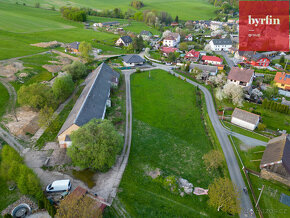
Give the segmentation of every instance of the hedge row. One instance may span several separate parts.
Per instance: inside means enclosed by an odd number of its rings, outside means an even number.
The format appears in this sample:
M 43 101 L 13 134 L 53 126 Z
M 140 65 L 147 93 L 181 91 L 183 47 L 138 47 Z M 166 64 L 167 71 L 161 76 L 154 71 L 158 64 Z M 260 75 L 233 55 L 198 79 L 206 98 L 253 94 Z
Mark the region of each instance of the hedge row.
M 284 105 L 280 103 L 273 101 L 269 101 L 268 99 L 264 99 L 262 105 L 262 107 L 266 109 L 270 109 L 272 111 L 276 111 L 282 113 L 289 114 L 290 112 L 289 106 L 288 105 Z

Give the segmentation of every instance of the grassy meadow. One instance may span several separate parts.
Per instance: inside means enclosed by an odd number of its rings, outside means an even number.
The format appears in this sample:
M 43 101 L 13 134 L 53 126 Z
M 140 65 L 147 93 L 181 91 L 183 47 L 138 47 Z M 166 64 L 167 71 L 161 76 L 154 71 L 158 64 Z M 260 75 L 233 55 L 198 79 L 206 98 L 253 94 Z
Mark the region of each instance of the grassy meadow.
M 120 53 L 119 49 L 112 47 L 113 43 L 118 37 L 118 35 L 104 32 L 97 32 L 91 29 L 85 29 L 83 24 L 63 19 L 58 11 L 46 10 L 19 5 L 6 3 L 0 0 L 0 16 L 1 20 L 0 25 L 0 60 L 32 54 L 48 50 L 29 45 L 35 43 L 51 41 L 58 41 L 66 43 L 76 41 L 90 41 L 88 42 L 98 41 L 98 43 L 94 43 L 94 46 L 101 48 L 105 51 L 110 51 L 112 49 L 112 53 Z
M 211 172 L 207 171 L 202 160 L 202 156 L 213 148 L 205 132 L 200 110 L 196 102 L 195 89 L 189 84 L 161 70 L 153 70 L 149 79 L 149 72 L 131 75 L 131 88 L 133 112 L 133 128 L 132 145 L 128 165 L 123 176 L 120 186 L 120 191 L 118 197 L 127 212 L 133 217 L 198 217 L 202 216 L 217 217 L 227 216 L 222 212 L 217 212 L 215 208 L 210 208 L 207 204 L 208 197 L 204 196 L 186 195 L 182 197 L 178 194 L 172 192 L 164 187 L 154 179 L 147 175 L 148 171 L 160 169 L 163 177 L 170 176 L 181 177 L 188 180 L 195 186 L 206 188 L 212 182 L 215 177 L 222 176 L 219 170 Z
M 169 13 L 174 17 L 178 15 L 180 19 L 188 20 L 200 19 L 209 19 L 215 17 L 214 11 L 217 9 L 206 0 L 178 0 L 180 1 L 172 0 L 141 0 L 146 5 L 140 10 L 149 10 L 154 9 L 158 11 L 165 11 Z M 46 8 L 50 8 L 53 6 L 57 8 L 64 6 L 89 7 L 95 9 L 108 9 L 119 8 L 125 11 L 130 8 L 131 9 L 135 9 L 130 6 L 129 7 L 131 0 L 112 0 L 108 1 L 98 0 L 72 0 L 68 1 L 64 0 L 11 0 L 5 0 L 13 3 L 18 2 L 19 4 L 26 3 L 27 5 L 34 6 L 35 2 L 39 2 L 42 7 Z

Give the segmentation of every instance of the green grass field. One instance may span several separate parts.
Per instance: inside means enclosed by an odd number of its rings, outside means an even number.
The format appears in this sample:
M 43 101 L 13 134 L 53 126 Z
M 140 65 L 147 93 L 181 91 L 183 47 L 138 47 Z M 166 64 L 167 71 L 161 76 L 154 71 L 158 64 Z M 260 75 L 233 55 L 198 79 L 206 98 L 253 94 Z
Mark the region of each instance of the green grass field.
M 93 42 L 93 40 L 100 41 L 94 45 L 98 46 L 105 51 L 110 51 L 111 47 L 114 54 L 120 51 L 112 47 L 114 41 L 118 38 L 118 35 L 104 32 L 97 32 L 91 29 L 85 29 L 83 24 L 63 19 L 58 11 L 56 11 L 27 7 L 20 5 L 6 3 L 2 0 L 0 0 L 0 16 L 1 20 L 0 25 L 0 60 L 41 52 L 47 50 L 45 49 L 29 45 L 34 43 L 51 41 L 55 40 L 66 43 L 76 41 L 86 41 Z M 2 20 L 2 16 L 6 18 Z
M 158 11 L 165 11 L 169 13 L 174 17 L 178 15 L 180 19 L 194 19 L 205 19 L 214 18 L 215 16 L 214 11 L 217 9 L 206 0 L 178 0 L 180 1 L 172 0 L 141 0 L 146 5 L 140 10 L 149 10 L 154 9 Z M 37 0 L 39 1 L 31 0 L 7 0 L 5 1 L 16 3 L 14 2 L 18 2 L 19 4 L 26 3 L 27 5 L 34 6 L 36 1 L 37 2 L 41 3 L 41 7 L 50 8 L 54 5 L 57 9 L 58 7 L 65 6 L 88 7 L 96 9 L 106 9 L 121 8 L 124 12 L 128 9 L 135 9 L 129 6 L 131 1 L 132 0 L 112 0 L 108 1 L 98 0 L 72 0 L 68 1 L 64 0 Z
M 214 178 L 221 175 L 220 171 L 208 172 L 203 163 L 202 156 L 213 148 L 206 135 L 200 113 L 200 109 L 196 104 L 195 89 L 189 84 L 161 70 L 153 70 L 149 79 L 147 72 L 132 75 L 131 83 L 133 110 L 133 128 L 132 145 L 128 165 L 122 179 L 119 192 L 118 197 L 125 208 L 132 217 L 197 217 L 201 216 L 218 217 L 227 216 L 221 212 L 217 212 L 215 208 L 210 208 L 207 204 L 208 196 L 194 196 L 190 195 L 182 197 L 177 194 L 171 192 L 163 187 L 146 174 L 147 170 L 159 168 L 162 172 L 163 176 L 173 176 L 185 178 L 195 186 L 207 188 Z
M 0 117 L 1 117 L 5 114 L 7 105 L 8 105 L 9 97 L 9 95 L 7 89 L 2 85 L 4 84 L 0 83 L 0 94 L 1 92 L 0 99 Z

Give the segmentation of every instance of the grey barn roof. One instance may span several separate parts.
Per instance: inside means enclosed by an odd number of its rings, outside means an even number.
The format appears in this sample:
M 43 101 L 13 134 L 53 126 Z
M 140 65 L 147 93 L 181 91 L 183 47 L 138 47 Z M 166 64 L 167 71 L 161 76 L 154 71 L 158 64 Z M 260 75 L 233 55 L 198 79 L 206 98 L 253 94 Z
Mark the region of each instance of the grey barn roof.
M 215 73 L 217 72 L 217 68 L 216 66 L 204 65 L 200 64 L 196 64 L 192 63 L 191 65 L 190 63 L 190 69 L 194 69 L 195 67 L 203 71 L 207 72 L 211 72 Z
M 79 50 L 77 49 L 79 49 L 80 42 L 71 42 L 73 43 L 69 43 L 69 47 L 75 49 Z
M 121 38 L 124 43 L 131 43 L 132 42 L 132 38 L 129 36 L 122 36 Z
M 144 59 L 142 58 L 138 55 L 134 54 L 130 54 L 130 55 L 123 56 L 122 58 L 124 62 L 129 63 L 139 63 L 144 62 Z
M 110 22 L 103 22 L 102 25 L 105 26 L 115 25 L 120 24 L 118 21 L 112 21 Z
M 232 117 L 235 117 L 236 118 L 252 124 L 256 124 L 259 121 L 260 117 L 259 115 L 253 113 L 237 108 L 235 108 L 233 114 L 232 112 Z
M 231 39 L 227 38 L 223 38 L 225 39 L 212 39 L 214 45 L 232 45 L 232 43 Z
M 141 31 L 140 35 L 152 36 L 152 33 L 149 31 L 144 30 L 142 31 Z
M 112 77 L 116 77 L 119 78 L 119 74 L 111 69 L 107 64 L 103 63 L 87 77 L 85 81 L 86 85 L 78 99 L 69 115 L 58 134 L 59 135 L 61 134 L 72 125 L 75 124 L 78 126 L 82 126 L 94 118 L 101 119 L 103 115 L 110 90 Z

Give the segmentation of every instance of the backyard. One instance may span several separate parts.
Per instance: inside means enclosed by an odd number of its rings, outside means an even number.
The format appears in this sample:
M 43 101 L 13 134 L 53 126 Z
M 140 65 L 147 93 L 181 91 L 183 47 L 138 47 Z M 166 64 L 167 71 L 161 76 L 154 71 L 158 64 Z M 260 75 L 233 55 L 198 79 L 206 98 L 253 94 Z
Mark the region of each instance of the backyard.
M 217 217 L 227 216 L 224 212 L 219 212 L 214 208 L 210 208 L 207 204 L 208 196 L 202 196 L 186 195 L 182 197 L 177 193 L 172 191 L 160 183 L 160 178 L 170 176 L 186 179 L 195 186 L 207 188 L 215 177 L 223 176 L 220 170 L 212 171 L 207 171 L 205 166 L 201 160 L 202 156 L 213 148 L 205 132 L 203 121 L 201 119 L 201 112 L 196 101 L 195 90 L 192 86 L 162 70 L 154 70 L 150 72 L 150 78 L 148 72 L 131 75 L 131 83 L 133 110 L 133 128 L 132 145 L 128 165 L 121 181 L 118 197 L 127 212 L 132 216 L 139 216 L 146 217 L 150 216 L 167 217 L 212 216 Z M 161 172 L 161 176 L 154 179 L 148 175 L 148 172 L 156 170 L 158 168 Z

